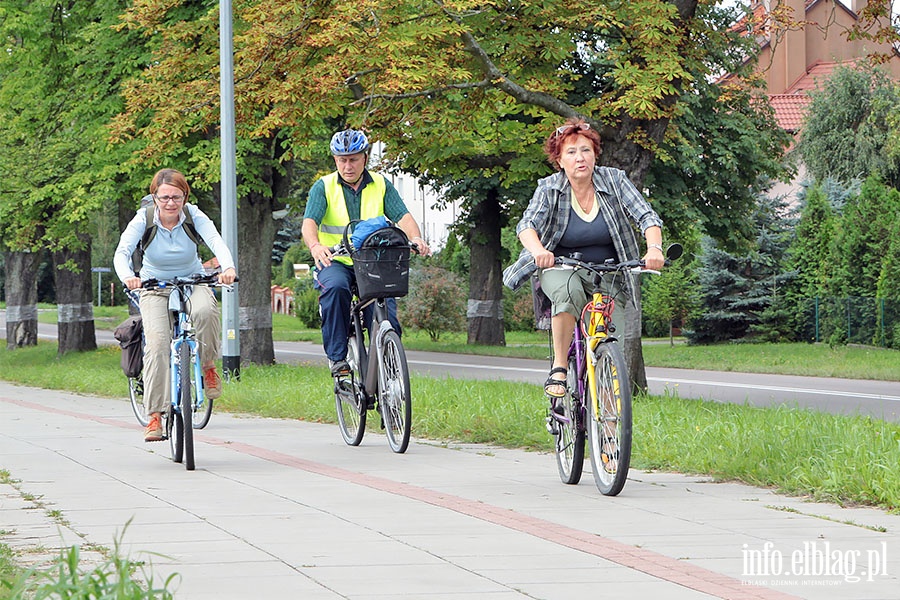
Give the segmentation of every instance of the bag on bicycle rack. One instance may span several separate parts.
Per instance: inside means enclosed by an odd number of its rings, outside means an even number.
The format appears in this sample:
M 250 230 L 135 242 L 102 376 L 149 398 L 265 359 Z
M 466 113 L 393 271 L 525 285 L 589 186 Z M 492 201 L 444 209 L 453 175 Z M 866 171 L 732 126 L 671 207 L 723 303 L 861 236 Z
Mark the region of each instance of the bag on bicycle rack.
M 130 316 L 114 330 L 114 338 L 119 341 L 122 352 L 120 362 L 123 371 L 127 377 L 138 377 L 142 371 L 143 363 L 143 333 L 142 320 L 140 316 Z
M 367 236 L 359 246 L 353 248 L 350 254 L 355 272 L 360 301 L 365 301 L 377 298 L 400 297 L 408 295 L 410 248 L 408 238 L 400 228 L 391 225 L 376 230 Z

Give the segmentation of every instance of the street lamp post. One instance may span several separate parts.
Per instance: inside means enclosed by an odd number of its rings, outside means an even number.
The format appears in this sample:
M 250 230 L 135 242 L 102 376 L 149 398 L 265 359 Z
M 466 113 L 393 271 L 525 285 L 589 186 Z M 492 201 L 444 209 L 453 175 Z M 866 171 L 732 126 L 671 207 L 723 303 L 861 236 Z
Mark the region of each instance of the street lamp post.
M 221 158 L 222 236 L 237 263 L 238 258 L 237 237 L 237 212 L 235 131 L 232 29 L 232 7 L 231 0 L 220 0 L 220 130 L 221 140 L 220 144 Z M 230 290 L 223 290 L 222 295 L 223 325 L 222 329 L 223 369 L 226 380 L 240 380 L 240 339 L 238 289 L 237 284 Z

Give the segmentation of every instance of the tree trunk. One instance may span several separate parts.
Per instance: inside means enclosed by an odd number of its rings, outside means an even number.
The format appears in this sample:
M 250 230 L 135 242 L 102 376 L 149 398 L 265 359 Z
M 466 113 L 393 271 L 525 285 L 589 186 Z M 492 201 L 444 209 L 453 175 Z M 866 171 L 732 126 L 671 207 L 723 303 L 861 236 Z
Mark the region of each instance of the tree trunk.
M 5 294 L 7 303 L 6 316 L 6 332 L 7 346 L 9 350 L 37 344 L 37 272 L 40 261 L 40 254 L 32 252 L 11 252 L 5 254 L 6 275 L 5 280 Z
M 603 164 L 624 170 L 637 189 L 642 190 L 643 182 L 654 156 L 649 150 L 634 143 L 630 136 L 637 132 L 642 132 L 658 143 L 662 140 L 668 124 L 668 119 L 661 119 L 651 122 L 634 120 L 626 115 L 621 118 L 621 126 L 614 130 L 614 138 L 605 138 L 601 158 Z M 623 346 L 634 392 L 647 392 L 647 381 L 641 343 L 641 325 L 640 280 L 635 278 L 637 310 L 630 308 L 626 310 L 626 333 L 623 339 Z M 644 247 L 640 232 L 638 232 L 638 246 L 642 251 Z
M 472 209 L 471 221 L 473 225 L 468 240 L 470 251 L 469 296 L 467 312 L 468 324 L 468 344 L 505 345 L 505 335 L 503 319 L 502 272 L 500 257 L 501 210 L 498 190 L 492 188 L 482 200 L 474 205 Z
M 238 272 L 240 280 L 238 287 L 240 324 L 240 352 L 242 361 L 265 365 L 274 363 L 275 359 L 272 332 L 271 291 L 271 255 L 276 231 L 273 216 L 273 202 L 256 191 L 240 198 L 238 205 Z
M 80 236 L 85 246 L 77 250 L 68 249 L 52 253 L 52 259 L 58 311 L 58 354 L 62 355 L 71 351 L 89 351 L 97 348 L 93 316 L 91 266 L 91 252 L 90 237 Z

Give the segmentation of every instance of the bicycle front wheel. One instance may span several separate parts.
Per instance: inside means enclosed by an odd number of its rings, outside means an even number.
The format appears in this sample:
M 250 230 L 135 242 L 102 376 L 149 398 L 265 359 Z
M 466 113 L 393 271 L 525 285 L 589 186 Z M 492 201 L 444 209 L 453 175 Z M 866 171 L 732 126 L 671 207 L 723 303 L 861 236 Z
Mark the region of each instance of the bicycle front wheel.
M 409 374 L 404 348 L 396 331 L 391 330 L 384 333 L 379 368 L 379 405 L 390 448 L 396 453 L 404 453 L 408 447 L 411 430 L 411 406 Z
M 188 343 L 182 343 L 179 349 L 179 376 L 181 419 L 183 423 L 184 455 L 185 469 L 190 470 L 195 470 L 193 435 L 193 401 L 192 386 L 200 383 L 194 380 L 190 348 Z
M 596 350 L 595 379 L 595 395 L 586 399 L 588 406 L 588 433 L 592 469 L 595 482 L 602 495 L 613 496 L 619 494 L 625 484 L 629 468 L 632 438 L 632 408 L 630 383 L 624 356 L 616 341 L 599 344 Z
M 367 410 L 367 403 L 362 385 L 362 380 L 359 345 L 356 337 L 352 335 L 348 341 L 348 354 L 347 359 L 351 369 L 351 377 L 334 378 L 335 392 L 335 401 L 339 427 L 345 443 L 352 446 L 357 446 L 361 443 L 365 430 Z
M 128 380 L 130 401 L 133 412 L 137 420 L 142 427 L 148 427 L 149 421 L 144 403 L 143 390 L 143 382 L 140 376 L 136 378 L 129 377 Z
M 568 364 L 567 385 L 567 393 L 563 398 L 555 398 L 550 417 L 554 421 L 556 429 L 555 442 L 555 452 L 559 474 L 563 483 L 573 485 L 579 483 L 583 470 L 585 443 L 585 434 L 582 404 L 577 397 L 578 391 L 578 382 L 577 363 L 575 357 L 570 357 Z

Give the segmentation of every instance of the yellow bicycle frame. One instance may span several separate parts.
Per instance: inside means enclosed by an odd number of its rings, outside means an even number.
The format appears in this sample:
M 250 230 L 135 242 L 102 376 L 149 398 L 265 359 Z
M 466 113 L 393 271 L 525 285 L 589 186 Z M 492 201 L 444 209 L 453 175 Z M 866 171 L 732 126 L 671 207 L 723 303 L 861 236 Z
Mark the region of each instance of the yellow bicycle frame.
M 587 350 L 588 385 L 590 396 L 590 404 L 593 416 L 600 416 L 599 404 L 596 392 L 597 388 L 596 381 L 596 359 L 595 350 L 608 336 L 607 320 L 604 305 L 611 300 L 600 292 L 595 292 L 590 303 L 590 308 L 586 307 L 582 314 L 581 325 L 586 336 Z M 619 403 L 620 394 L 618 389 L 614 389 L 614 394 L 616 399 L 617 411 L 621 410 Z M 585 313 L 589 314 L 589 319 L 584 324 Z M 618 377 L 614 380 L 618 386 Z

